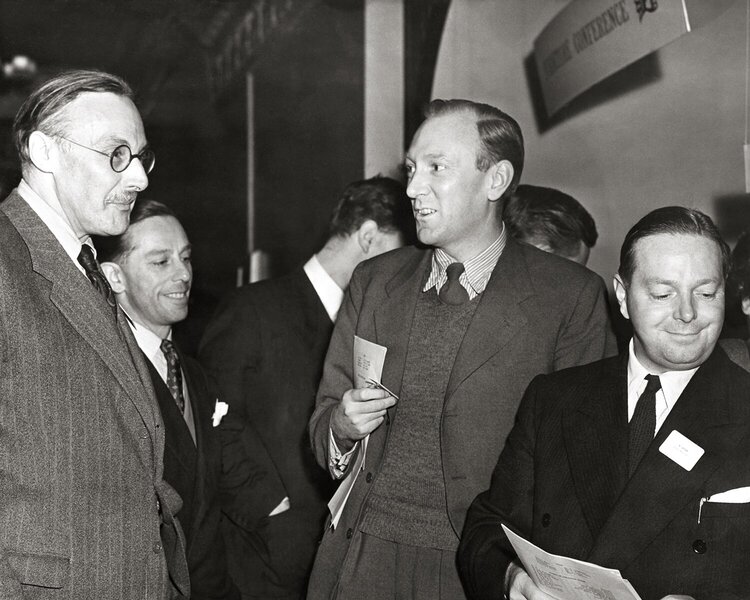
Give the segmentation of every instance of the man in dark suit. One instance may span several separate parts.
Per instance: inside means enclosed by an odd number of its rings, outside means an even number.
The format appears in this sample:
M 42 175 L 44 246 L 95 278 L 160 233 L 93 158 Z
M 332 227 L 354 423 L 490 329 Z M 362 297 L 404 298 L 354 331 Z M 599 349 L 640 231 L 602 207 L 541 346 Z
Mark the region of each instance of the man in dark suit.
M 252 452 L 233 434 L 242 430 L 229 420 L 223 424 L 226 496 L 224 529 L 230 553 L 231 572 L 246 598 L 303 598 L 310 569 L 335 483 L 316 463 L 310 450 L 306 430 L 334 321 L 354 267 L 361 261 L 401 245 L 404 228 L 413 224 L 403 184 L 389 178 L 377 177 L 348 184 L 334 210 L 330 225 L 330 236 L 323 248 L 301 267 L 284 276 L 246 286 L 229 295 L 216 312 L 204 335 L 199 356 L 221 387 L 223 399 L 245 420 L 245 435 L 258 434 L 264 445 Z M 239 475 L 246 466 L 239 463 L 248 455 L 267 475 L 260 484 L 258 478 Z M 252 490 L 253 503 L 238 502 Z
M 221 516 L 218 495 L 218 481 L 221 471 L 221 453 L 218 438 L 213 430 L 212 415 L 220 405 L 216 393 L 209 388 L 205 375 L 196 361 L 182 354 L 171 339 L 172 325 L 185 319 L 188 312 L 188 300 L 192 282 L 191 247 L 184 229 L 170 208 L 154 200 L 146 199 L 135 202 L 127 231 L 119 236 L 97 239 L 101 267 L 126 315 L 138 345 L 147 359 L 165 430 L 164 479 L 178 491 L 184 503 L 177 516 L 184 530 L 192 600 L 239 600 L 239 593 L 228 577 L 226 553 L 219 526 Z
M 615 289 L 622 314 L 632 322 L 634 332 L 627 354 L 534 379 L 526 392 L 516 422 L 495 469 L 490 489 L 477 497 L 469 512 L 459 554 L 460 569 L 471 599 L 547 599 L 518 562 L 500 526 L 504 524 L 547 551 L 618 569 L 644 600 L 669 597 L 721 600 L 747 598 L 750 585 L 750 377 L 716 346 L 724 315 L 724 284 L 729 262 L 729 251 L 711 220 L 700 212 L 680 207 L 667 207 L 650 212 L 630 230 L 623 243 Z
M 182 534 L 173 516 L 180 505 L 179 495 L 162 479 L 164 433 L 147 368 L 125 320 L 97 266 L 89 235 L 115 235 L 124 232 L 136 194 L 145 188 L 154 162 L 129 86 L 116 76 L 94 71 L 73 71 L 56 76 L 32 94 L 18 111 L 13 129 L 24 179 L 0 206 L 0 474 L 0 596 L 5 600 L 28 598 L 166 599 L 189 592 Z
M 455 554 L 466 511 L 474 496 L 489 484 L 490 475 L 524 388 L 535 374 L 601 358 L 614 346 L 608 323 L 603 283 L 597 275 L 574 263 L 509 239 L 500 217 L 503 198 L 515 188 L 523 165 L 523 139 L 517 122 L 497 108 L 467 101 L 435 101 L 427 108 L 427 118 L 414 137 L 405 162 L 419 240 L 432 249 L 406 248 L 363 263 L 355 272 L 332 337 L 309 430 L 318 462 L 336 477 L 357 477 L 337 526 L 324 533 L 310 580 L 308 598 L 462 598 L 463 594 L 455 565 Z M 387 348 L 381 383 L 401 398 L 382 390 L 355 386 L 353 351 L 354 335 Z M 353 468 L 367 440 L 363 471 Z

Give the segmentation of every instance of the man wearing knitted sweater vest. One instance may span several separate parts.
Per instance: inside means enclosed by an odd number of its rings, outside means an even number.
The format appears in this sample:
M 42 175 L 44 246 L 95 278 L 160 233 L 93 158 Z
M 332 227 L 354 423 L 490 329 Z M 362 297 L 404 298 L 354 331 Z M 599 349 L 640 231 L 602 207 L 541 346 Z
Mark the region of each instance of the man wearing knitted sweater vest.
M 432 101 L 406 155 L 408 186 L 420 241 L 429 248 L 404 248 L 361 264 L 354 273 L 332 337 L 310 427 L 311 439 L 317 460 L 334 478 L 357 477 L 338 523 L 324 531 L 308 589 L 308 598 L 368 598 L 461 599 L 464 595 L 455 565 L 455 553 L 468 506 L 478 492 L 486 488 L 526 384 L 537 374 L 588 362 L 615 352 L 615 345 L 608 321 L 603 281 L 583 267 L 509 239 L 501 218 L 503 199 L 516 188 L 523 165 L 523 138 L 517 122 L 497 108 L 464 100 Z M 355 335 L 388 348 L 381 380 L 399 399 L 379 389 L 353 389 L 352 350 Z M 366 452 L 361 472 L 353 470 L 360 452 Z

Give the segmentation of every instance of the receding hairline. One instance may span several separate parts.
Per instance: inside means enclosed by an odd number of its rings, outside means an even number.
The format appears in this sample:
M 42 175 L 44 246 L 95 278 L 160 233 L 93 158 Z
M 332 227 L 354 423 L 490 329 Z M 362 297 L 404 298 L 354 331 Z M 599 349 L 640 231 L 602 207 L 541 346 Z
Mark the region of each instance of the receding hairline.
M 642 252 L 641 248 L 642 244 L 655 238 L 664 237 L 678 237 L 703 239 L 711 243 L 716 250 L 716 253 L 721 281 L 724 281 L 726 274 L 723 273 L 723 257 L 721 244 L 707 234 L 695 232 L 673 231 L 659 231 L 640 237 L 634 241 L 632 246 L 633 266 L 631 277 L 636 273 L 639 263 L 639 256 Z M 622 279 L 623 283 L 627 285 L 629 282 L 618 269 L 617 275 Z

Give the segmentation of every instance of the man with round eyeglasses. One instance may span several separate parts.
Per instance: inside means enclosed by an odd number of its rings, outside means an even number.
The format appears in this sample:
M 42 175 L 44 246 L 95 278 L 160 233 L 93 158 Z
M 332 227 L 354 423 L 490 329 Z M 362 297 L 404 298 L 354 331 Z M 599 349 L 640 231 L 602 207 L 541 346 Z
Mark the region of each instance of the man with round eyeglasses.
M 179 496 L 163 479 L 164 429 L 147 367 L 109 285 L 100 270 L 90 235 L 117 236 L 127 229 L 130 213 L 138 193 L 146 188 L 155 162 L 129 85 L 117 76 L 97 71 L 69 71 L 52 78 L 29 96 L 17 113 L 13 126 L 14 139 L 21 163 L 22 181 L 0 205 L 0 474 L 0 595 L 4 599 L 45 598 L 169 599 L 190 597 L 182 531 L 174 516 L 182 505 Z

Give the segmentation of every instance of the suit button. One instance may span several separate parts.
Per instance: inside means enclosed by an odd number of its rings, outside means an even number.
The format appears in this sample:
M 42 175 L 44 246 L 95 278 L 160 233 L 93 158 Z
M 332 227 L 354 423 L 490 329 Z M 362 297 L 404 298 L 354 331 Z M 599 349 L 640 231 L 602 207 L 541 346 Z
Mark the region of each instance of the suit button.
M 371 483 L 373 479 L 373 476 L 371 472 L 368 472 L 365 479 L 367 483 Z
M 158 554 L 162 552 L 162 547 L 161 543 L 158 543 L 158 542 L 154 544 L 153 548 L 153 552 Z
M 703 554 L 707 551 L 707 546 L 705 541 L 701 539 L 698 539 L 693 542 L 692 547 L 695 553 L 699 554 Z
M 349 528 L 346 533 L 346 538 L 350 540 L 353 534 L 353 529 Z
M 548 512 L 542 515 L 541 523 L 543 527 L 548 527 L 550 524 L 551 520 L 551 516 Z

